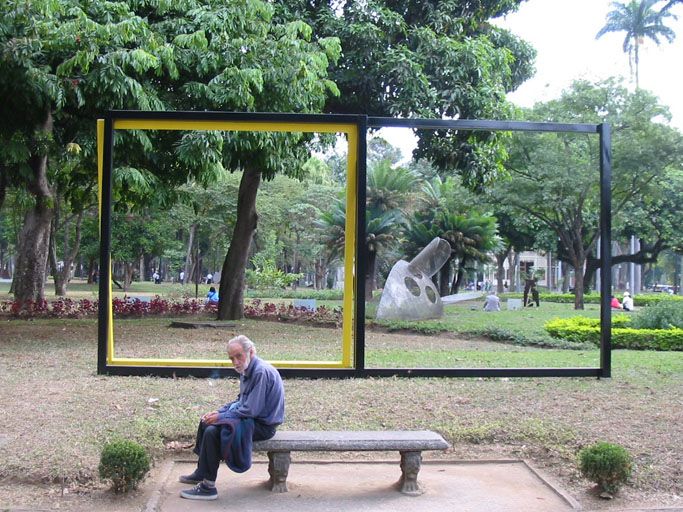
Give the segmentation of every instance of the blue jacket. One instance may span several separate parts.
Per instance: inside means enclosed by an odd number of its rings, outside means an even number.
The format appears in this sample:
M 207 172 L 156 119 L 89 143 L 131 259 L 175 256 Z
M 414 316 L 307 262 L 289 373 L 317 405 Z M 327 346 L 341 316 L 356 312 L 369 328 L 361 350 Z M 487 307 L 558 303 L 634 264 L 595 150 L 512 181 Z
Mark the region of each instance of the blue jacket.
M 261 423 L 272 426 L 280 425 L 284 420 L 284 388 L 282 380 L 277 370 L 270 364 L 254 356 L 249 365 L 244 375 L 240 375 L 240 393 L 236 401 L 227 404 L 218 409 L 219 414 L 219 424 L 230 418 L 252 418 Z

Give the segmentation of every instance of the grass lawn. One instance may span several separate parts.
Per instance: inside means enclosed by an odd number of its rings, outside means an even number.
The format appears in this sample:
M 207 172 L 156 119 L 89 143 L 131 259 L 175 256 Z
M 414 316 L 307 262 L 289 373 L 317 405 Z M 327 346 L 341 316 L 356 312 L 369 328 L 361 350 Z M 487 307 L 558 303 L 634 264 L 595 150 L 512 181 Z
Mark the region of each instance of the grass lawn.
M 624 445 L 636 458 L 635 476 L 621 494 L 628 500 L 672 504 L 683 492 L 680 467 L 683 451 L 683 352 L 613 351 L 611 379 L 569 378 L 470 379 L 377 379 L 317 380 L 295 379 L 286 381 L 287 417 L 284 429 L 431 429 L 440 432 L 454 447 L 448 455 L 457 458 L 525 458 L 544 468 L 593 508 L 601 506 L 585 492 L 591 485 L 578 476 L 575 459 L 579 449 L 600 439 Z M 29 321 L 0 319 L 0 384 L 3 395 L 0 424 L 0 482 L 63 481 L 68 484 L 97 482 L 97 465 L 102 444 L 116 437 L 132 438 L 142 443 L 158 459 L 174 454 L 170 447 L 193 440 L 198 416 L 237 395 L 237 380 L 96 376 L 97 328 L 95 320 L 42 319 Z M 598 306 L 588 305 L 585 311 L 575 312 L 570 304 L 542 303 L 538 309 L 484 313 L 480 301 L 447 306 L 444 318 L 420 323 L 440 332 L 430 335 L 370 327 L 366 333 L 367 367 L 597 367 L 598 349 L 568 350 L 498 343 L 475 335 L 488 327 L 518 333 L 528 338 L 546 337 L 543 324 L 551 318 L 579 315 L 598 316 Z M 114 324 L 117 355 L 132 357 L 197 358 L 225 359 L 225 341 L 238 332 L 254 338 L 264 359 L 340 359 L 341 330 L 254 320 L 239 321 L 233 330 L 186 330 L 169 328 L 170 318 L 117 319 Z M 165 296 L 181 296 L 180 285 L 141 283 L 130 295 L 151 294 L 163 290 Z M 95 287 L 81 283 L 71 287 L 73 298 L 97 296 Z M 6 297 L 8 283 L 0 283 L 0 300 Z M 30 429 L 17 418 L 29 418 Z M 318 301 L 333 306 L 336 302 Z
M 538 464 L 579 494 L 591 487 L 577 474 L 575 458 L 579 448 L 599 440 L 621 443 L 636 457 L 636 475 L 623 494 L 638 499 L 653 497 L 664 502 L 683 492 L 680 472 L 683 432 L 683 353 L 614 351 L 612 380 L 582 378 L 460 379 L 410 379 L 286 380 L 287 412 L 286 429 L 434 429 L 453 444 L 451 458 L 524 457 Z M 0 418 L 0 480 L 27 481 L 63 480 L 67 483 L 95 481 L 100 450 L 105 441 L 121 436 L 142 442 L 157 459 L 169 455 L 173 441 L 191 441 L 199 415 L 237 395 L 237 380 L 96 376 L 96 322 L 92 320 L 4 320 L 0 326 L 0 385 L 3 390 L 3 414 Z M 369 331 L 368 354 L 371 365 L 400 365 L 517 366 L 529 362 L 533 365 L 594 365 L 597 352 L 516 347 L 479 339 L 460 339 L 452 334 L 427 336 Z M 232 331 L 180 330 L 169 337 L 168 319 L 148 319 L 115 322 L 121 350 L 147 355 L 171 351 L 182 353 L 204 347 L 205 352 L 219 358 Z M 258 342 L 260 354 L 268 359 L 287 356 L 320 358 L 334 355 L 338 333 L 336 329 L 314 329 L 272 322 L 244 321 L 234 330 L 248 334 Z M 17 419 L 29 416 L 31 428 Z M 522 315 L 550 315 L 539 310 Z

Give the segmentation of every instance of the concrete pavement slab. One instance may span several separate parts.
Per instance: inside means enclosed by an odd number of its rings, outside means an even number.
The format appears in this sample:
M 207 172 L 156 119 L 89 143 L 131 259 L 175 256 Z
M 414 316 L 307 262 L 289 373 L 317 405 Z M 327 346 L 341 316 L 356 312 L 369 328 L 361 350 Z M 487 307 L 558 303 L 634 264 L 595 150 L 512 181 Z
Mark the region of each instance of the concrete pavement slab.
M 400 474 L 399 461 L 316 461 L 304 462 L 293 460 L 288 479 L 289 492 L 281 494 L 271 493 L 267 487 L 267 462 L 255 462 L 251 470 L 243 474 L 232 473 L 224 466 L 220 469 L 217 484 L 219 496 L 215 501 L 195 502 L 181 498 L 178 493 L 189 486 L 178 483 L 178 475 L 191 473 L 196 465 L 191 462 L 173 461 L 162 481 L 156 497 L 148 503 L 146 512 L 176 512 L 192 510 L 211 512 L 234 510 L 258 510 L 262 512 L 294 510 L 298 512 L 421 511 L 504 512 L 556 512 L 580 510 L 578 503 L 539 473 L 522 461 L 467 462 L 463 461 L 425 461 L 419 475 L 419 480 L 425 491 L 421 496 L 408 496 L 396 491 L 396 482 Z

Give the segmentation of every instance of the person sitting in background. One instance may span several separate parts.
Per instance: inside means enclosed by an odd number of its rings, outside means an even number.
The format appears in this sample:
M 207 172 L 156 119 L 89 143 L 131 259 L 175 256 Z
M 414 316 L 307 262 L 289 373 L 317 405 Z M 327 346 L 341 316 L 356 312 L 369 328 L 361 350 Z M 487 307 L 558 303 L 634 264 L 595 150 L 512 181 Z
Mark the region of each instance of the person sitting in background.
M 495 291 L 490 291 L 492 292 L 486 296 L 484 307 L 484 311 L 500 311 L 500 300 Z
M 211 286 L 209 290 L 207 297 L 206 304 L 218 304 L 219 300 L 219 296 L 217 291 L 216 291 L 215 287 Z
M 629 292 L 625 291 L 623 295 L 622 308 L 626 311 L 633 311 L 634 309 L 634 301 Z
M 611 299 L 611 304 L 610 304 L 612 309 L 622 309 L 622 306 L 618 299 L 614 296 L 612 294 Z

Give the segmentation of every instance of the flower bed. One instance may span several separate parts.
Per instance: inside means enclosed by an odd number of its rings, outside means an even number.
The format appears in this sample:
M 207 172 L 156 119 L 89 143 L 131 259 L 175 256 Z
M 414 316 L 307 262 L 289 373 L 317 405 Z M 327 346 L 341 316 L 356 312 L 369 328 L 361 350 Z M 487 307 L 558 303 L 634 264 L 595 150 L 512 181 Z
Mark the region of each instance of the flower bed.
M 112 302 L 114 315 L 117 318 L 156 316 L 171 316 L 194 315 L 201 313 L 214 313 L 218 310 L 216 303 L 206 304 L 201 300 L 193 299 L 175 300 L 162 298 L 157 295 L 148 301 L 137 298 L 114 298 Z M 44 300 L 35 302 L 29 301 L 23 303 L 16 301 L 0 301 L 0 313 L 11 318 L 80 318 L 93 317 L 98 314 L 98 300 L 60 298 L 51 302 Z M 332 326 L 341 326 L 341 310 L 320 306 L 315 310 L 267 302 L 263 302 L 259 299 L 254 299 L 243 307 L 245 318 L 285 321 L 310 322 L 317 325 Z

